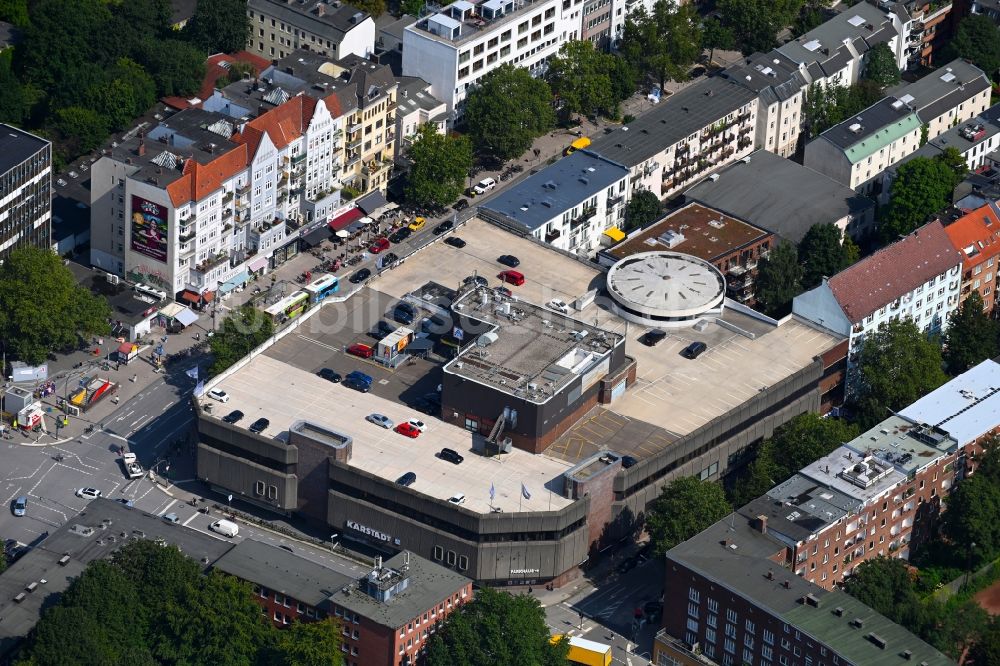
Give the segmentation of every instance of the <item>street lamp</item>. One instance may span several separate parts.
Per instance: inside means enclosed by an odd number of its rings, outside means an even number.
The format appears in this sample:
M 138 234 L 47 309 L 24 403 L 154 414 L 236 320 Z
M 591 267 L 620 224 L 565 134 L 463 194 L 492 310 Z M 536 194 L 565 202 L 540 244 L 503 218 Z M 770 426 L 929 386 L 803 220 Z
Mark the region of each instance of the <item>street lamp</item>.
M 966 573 L 964 587 L 968 587 L 969 581 L 972 565 L 972 553 L 976 546 L 976 542 L 971 542 L 968 550 L 967 563 Z

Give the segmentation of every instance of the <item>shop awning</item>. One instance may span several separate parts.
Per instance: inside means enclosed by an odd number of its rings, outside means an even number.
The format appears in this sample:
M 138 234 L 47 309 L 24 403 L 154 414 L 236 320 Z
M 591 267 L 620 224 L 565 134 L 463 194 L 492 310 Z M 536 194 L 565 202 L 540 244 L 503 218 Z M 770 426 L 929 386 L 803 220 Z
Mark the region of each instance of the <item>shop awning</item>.
M 255 272 L 259 271 L 267 267 L 268 261 L 267 257 L 261 257 L 248 263 L 248 269 Z
M 332 219 L 328 224 L 329 228 L 334 231 L 346 228 L 348 225 L 364 216 L 363 211 L 358 208 L 353 208 L 348 211 Z
M 207 291 L 202 294 L 202 298 L 205 303 L 209 303 L 213 301 L 215 297 L 214 291 Z
M 385 197 L 381 192 L 376 190 L 358 199 L 357 206 L 362 209 L 364 213 L 372 217 L 378 217 L 388 204 L 388 202 Z
M 331 235 L 331 229 L 325 226 L 314 230 L 303 236 L 301 239 L 304 244 L 309 247 L 314 247 L 329 239 Z
M 171 319 L 175 319 L 178 313 L 186 308 L 181 304 L 174 302 L 168 303 L 159 310 L 159 314 L 164 317 Z
M 604 232 L 604 235 L 608 236 L 611 240 L 615 242 L 619 242 L 626 238 L 626 234 L 616 227 L 611 227 Z
M 249 279 L 249 272 L 245 270 L 220 285 L 218 290 L 221 294 L 225 294 L 246 283 Z
M 201 301 L 201 295 L 197 293 L 193 292 L 189 290 L 184 290 L 181 295 L 182 300 L 198 305 Z
M 197 321 L 198 315 L 188 308 L 184 308 L 175 315 L 174 319 L 186 327 Z
M 133 348 L 133 343 L 129 342 L 121 343 L 117 349 L 118 353 L 126 356 L 132 352 Z

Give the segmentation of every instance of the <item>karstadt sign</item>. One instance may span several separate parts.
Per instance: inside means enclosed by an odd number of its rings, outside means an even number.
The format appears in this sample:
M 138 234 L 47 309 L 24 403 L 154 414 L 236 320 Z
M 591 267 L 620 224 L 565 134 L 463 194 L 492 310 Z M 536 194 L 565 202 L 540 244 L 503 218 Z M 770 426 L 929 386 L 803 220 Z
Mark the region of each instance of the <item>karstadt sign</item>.
M 400 545 L 400 540 L 388 534 L 369 527 L 352 520 L 346 520 L 346 526 L 350 529 L 359 532 L 367 536 L 383 542 L 396 545 Z

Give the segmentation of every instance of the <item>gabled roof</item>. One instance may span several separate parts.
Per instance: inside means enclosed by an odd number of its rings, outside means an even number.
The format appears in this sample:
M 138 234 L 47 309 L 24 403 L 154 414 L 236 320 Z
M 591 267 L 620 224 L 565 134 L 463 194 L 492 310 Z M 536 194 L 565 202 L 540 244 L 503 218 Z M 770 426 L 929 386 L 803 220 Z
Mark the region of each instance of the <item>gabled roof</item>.
M 934 221 L 918 229 L 909 235 L 869 256 L 829 279 L 828 284 L 834 296 L 850 321 L 857 322 L 931 279 L 962 263 L 962 255 L 953 246 L 940 221 Z
M 166 189 L 175 207 L 190 201 L 196 201 L 221 188 L 223 182 L 233 177 L 248 165 L 248 147 L 241 145 L 222 154 L 216 159 L 204 165 L 200 164 L 194 159 L 185 160 L 182 177 L 167 185 Z
M 956 250 L 962 253 L 965 269 L 974 266 L 989 258 L 1000 254 L 1000 218 L 991 206 L 986 205 L 967 214 L 945 227 L 945 231 Z
M 298 95 L 285 103 L 258 117 L 248 122 L 247 126 L 267 133 L 277 149 L 282 149 L 304 134 L 315 109 L 316 99 L 306 95 Z

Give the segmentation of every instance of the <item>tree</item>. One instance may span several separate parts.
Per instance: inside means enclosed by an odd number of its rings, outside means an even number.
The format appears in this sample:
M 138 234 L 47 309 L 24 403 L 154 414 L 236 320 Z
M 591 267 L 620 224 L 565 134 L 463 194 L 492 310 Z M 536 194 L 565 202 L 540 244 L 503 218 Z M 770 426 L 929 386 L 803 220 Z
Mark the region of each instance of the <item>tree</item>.
M 526 69 L 504 64 L 484 76 L 480 85 L 473 89 L 467 97 L 465 114 L 470 136 L 477 148 L 502 160 L 518 157 L 530 147 L 534 139 L 548 131 L 555 123 L 551 90 L 545 81 L 533 77 Z
M 633 194 L 625 210 L 625 231 L 629 231 L 643 227 L 656 220 L 661 216 L 663 208 L 660 199 L 652 192 L 641 188 Z
M 941 56 L 941 63 L 960 57 L 969 60 L 984 71 L 990 79 L 996 81 L 1000 63 L 1000 28 L 985 14 L 972 14 L 961 20 L 953 36 L 946 45 Z
M 804 0 L 719 0 L 716 5 L 719 16 L 723 24 L 732 30 L 743 52 L 749 54 L 758 51 L 766 52 L 772 49 L 777 41 L 777 34 L 784 28 L 792 24 L 798 16 Z
M 61 154 L 68 160 L 75 156 L 92 150 L 101 144 L 109 133 L 108 120 L 93 109 L 76 106 L 61 109 L 55 112 L 49 123 L 48 128 Z
M 686 80 L 688 67 L 701 55 L 701 24 L 694 5 L 679 5 L 667 0 L 657 0 L 649 14 L 642 5 L 626 17 L 619 45 L 619 51 L 628 63 L 637 71 L 652 74 L 662 89 L 668 79 L 678 81 Z
M 703 46 L 710 49 L 709 60 L 710 65 L 714 58 L 714 52 L 716 49 L 725 50 L 730 50 L 736 47 L 736 37 L 732 29 L 722 24 L 718 17 L 710 17 L 703 22 L 702 27 L 702 40 Z
M 287 666 L 341 666 L 344 662 L 340 648 L 341 643 L 340 634 L 341 629 L 338 623 L 331 618 L 315 622 L 294 622 L 289 629 L 275 632 L 275 644 L 267 651 L 265 662 Z
M 419 128 L 407 154 L 412 163 L 407 179 L 406 196 L 408 201 L 420 207 L 427 207 L 448 205 L 457 199 L 462 193 L 465 179 L 473 164 L 473 154 L 471 142 L 467 137 L 454 137 L 438 133 L 434 125 L 426 124 Z
M 942 154 L 932 158 L 915 157 L 897 168 L 895 177 L 890 188 L 890 201 L 880 229 L 886 243 L 908 234 L 923 224 L 930 215 L 947 207 L 951 202 L 954 188 L 961 181 L 961 176 L 955 170 L 952 156 Z
M 857 84 L 847 87 L 836 84 L 824 85 L 812 84 L 804 101 L 803 120 L 810 136 L 814 137 L 831 127 L 862 111 L 882 98 L 881 88 L 871 81 L 861 80 Z
M 860 251 L 856 244 L 849 238 L 844 238 L 840 228 L 831 223 L 817 223 L 809 229 L 799 244 L 798 251 L 798 260 L 803 268 L 802 286 L 806 289 L 810 289 L 820 284 L 823 277 L 830 277 L 857 261 Z
M 106 300 L 93 294 L 76 282 L 71 272 L 62 263 L 60 258 L 49 250 L 27 247 L 14 250 L 0 267 L 0 345 L 10 360 L 20 360 L 29 364 L 41 364 L 53 351 L 66 351 L 77 348 L 87 335 L 108 334 L 111 311 Z M 25 303 L 39 302 L 39 307 L 25 307 Z
M 590 114 L 597 113 L 607 116 L 616 115 L 617 107 L 620 100 L 615 99 L 610 76 L 610 67 L 607 61 L 616 57 L 596 50 L 591 41 L 573 40 L 563 44 L 557 55 L 550 58 L 546 78 L 560 105 L 561 112 L 567 115 L 574 113 Z
M 353 6 L 371 15 L 373 19 L 382 15 L 386 10 L 386 0 L 354 0 L 352 3 Z
M 154 104 L 156 97 L 156 86 L 153 80 L 139 64 L 126 58 L 122 58 L 107 72 L 107 78 L 87 91 L 87 106 L 105 118 L 109 127 L 113 130 L 123 129 L 135 118 L 145 113 Z
M 853 571 L 852 575 L 845 580 L 845 591 L 870 607 L 897 623 L 910 627 L 918 625 L 917 617 L 921 606 L 920 600 L 915 591 L 914 582 L 907 563 L 897 558 L 879 557 L 860 563 Z
M 269 338 L 274 333 L 274 323 L 268 315 L 250 305 L 245 305 L 223 320 L 221 328 L 210 340 L 210 346 L 213 357 L 210 374 L 217 375 L 241 359 Z
M 970 653 L 971 658 L 969 661 L 975 664 L 983 664 L 989 666 L 994 666 L 1000 663 L 1000 618 L 994 617 L 986 630 L 980 638 L 972 647 Z
M 193 94 L 199 90 L 205 74 L 205 57 L 199 49 L 187 42 L 176 39 L 148 39 L 141 51 L 142 63 L 154 80 L 158 96 L 184 96 Z
M 29 19 L 27 5 L 27 0 L 0 0 L 0 21 L 11 23 L 18 27 L 23 28 L 28 25 Z
M 657 555 L 662 555 L 678 544 L 688 539 L 729 514 L 731 509 L 722 486 L 714 482 L 701 480 L 695 477 L 684 477 L 676 479 L 664 487 L 660 495 L 647 507 L 646 528 Z
M 900 72 L 894 54 L 886 43 L 879 43 L 868 53 L 862 77 L 876 84 L 882 89 L 900 82 Z
M 973 563 L 993 560 L 1000 551 L 1000 488 L 989 476 L 976 473 L 957 484 L 946 499 L 947 510 L 942 517 L 942 532 Z
M 780 243 L 771 249 L 769 256 L 760 260 L 758 267 L 756 298 L 764 313 L 770 316 L 783 316 L 790 310 L 792 299 L 802 291 L 802 283 L 803 271 L 798 262 L 797 252 L 794 246 L 788 243 Z
M 400 3 L 400 11 L 401 15 L 407 15 L 415 17 L 419 17 L 425 5 L 425 0 L 402 0 Z
M 948 379 L 942 368 L 943 363 L 939 344 L 920 331 L 910 318 L 888 321 L 866 336 L 860 351 L 851 386 L 853 404 L 856 410 L 857 420 L 863 428 L 871 427 L 885 418 L 893 411 L 898 411 L 944 383 Z
M 485 587 L 476 593 L 474 600 L 460 607 L 452 613 L 431 640 L 427 656 L 427 666 L 481 666 L 487 664 L 530 664 L 534 666 L 561 666 L 567 663 L 568 643 L 564 640 L 552 644 L 543 609 L 535 597 L 527 595 L 513 595 Z
M 197 4 L 193 16 L 183 30 L 183 36 L 207 55 L 217 53 L 233 53 L 246 48 L 251 28 L 245 0 L 200 0 Z
M 954 312 L 950 315 L 948 329 L 945 336 L 943 356 L 948 374 L 955 375 L 960 374 L 982 361 L 997 355 L 1000 336 L 1000 326 L 997 321 L 988 317 L 983 309 L 983 301 L 978 291 L 973 290 Z

